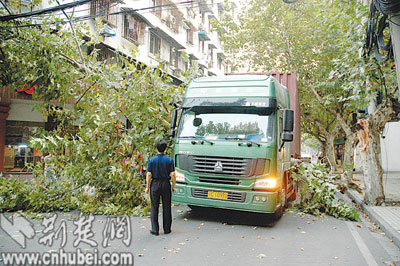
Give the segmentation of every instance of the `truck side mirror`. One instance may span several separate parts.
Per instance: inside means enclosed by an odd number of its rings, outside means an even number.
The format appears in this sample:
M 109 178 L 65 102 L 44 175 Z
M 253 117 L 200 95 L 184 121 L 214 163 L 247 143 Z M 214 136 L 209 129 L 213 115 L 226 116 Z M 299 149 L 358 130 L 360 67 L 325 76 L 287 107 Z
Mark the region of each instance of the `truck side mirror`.
M 177 108 L 173 110 L 171 118 L 171 130 L 169 134 L 167 134 L 173 138 L 174 136 L 175 138 L 175 130 L 177 121 L 178 111 L 179 109 Z
M 282 141 L 285 142 L 292 142 L 293 140 L 293 134 L 290 132 L 283 132 L 282 135 Z
M 287 142 L 291 142 L 293 141 L 293 137 L 294 119 L 294 111 L 289 109 L 286 109 L 282 111 L 284 112 L 283 116 L 283 131 L 281 137 L 282 141 L 282 145 L 280 149 L 282 148 L 284 143 Z
M 286 132 L 293 132 L 294 124 L 294 111 L 289 109 L 286 109 L 282 111 L 284 111 L 283 118 L 283 131 Z

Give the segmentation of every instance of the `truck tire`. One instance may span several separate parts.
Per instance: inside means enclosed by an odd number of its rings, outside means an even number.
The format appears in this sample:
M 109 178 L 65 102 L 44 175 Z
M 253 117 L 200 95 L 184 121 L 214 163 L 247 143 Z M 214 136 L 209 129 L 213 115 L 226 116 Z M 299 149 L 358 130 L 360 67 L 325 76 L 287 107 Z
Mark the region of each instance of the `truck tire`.
M 203 210 L 204 207 L 192 205 L 187 205 L 191 210 L 197 212 L 195 211 L 199 211 Z
M 290 178 L 288 177 L 287 181 L 289 185 L 290 186 L 286 186 L 286 187 L 290 187 L 290 188 L 289 192 L 291 193 L 289 197 L 287 199 L 287 204 L 292 201 L 295 201 L 296 199 L 296 192 L 297 194 L 296 188 L 294 184 L 294 181 Z
M 272 218 L 275 220 L 279 220 L 282 216 L 283 214 L 283 210 L 284 208 L 285 207 L 281 206 L 272 214 Z
M 274 212 L 272 216 L 274 220 L 277 220 L 281 218 L 283 214 L 284 210 L 286 206 L 287 201 L 286 198 L 287 196 L 285 187 L 284 187 L 281 193 L 281 203 L 279 208 Z

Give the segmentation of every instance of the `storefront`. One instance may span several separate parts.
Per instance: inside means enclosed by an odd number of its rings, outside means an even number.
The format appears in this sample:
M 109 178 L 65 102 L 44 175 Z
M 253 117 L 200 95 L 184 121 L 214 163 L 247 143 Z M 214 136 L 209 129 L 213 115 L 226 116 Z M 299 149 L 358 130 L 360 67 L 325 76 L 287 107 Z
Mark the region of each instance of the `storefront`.
M 29 147 L 29 140 L 35 133 L 38 128 L 46 128 L 46 121 L 41 113 L 35 109 L 35 105 L 37 102 L 32 100 L 32 96 L 24 91 L 20 92 L 3 87 L 1 88 L 0 101 L 0 172 L 1 172 L 7 175 L 12 174 L 30 174 L 26 166 L 27 163 L 31 163 L 41 159 L 42 155 L 38 150 Z
M 22 176 L 31 174 L 27 167 L 27 163 L 33 163 L 41 160 L 43 156 L 40 151 L 29 146 L 29 141 L 35 134 L 38 129 L 53 130 L 58 123 L 51 117 L 46 118 L 36 109 L 35 105 L 41 102 L 32 100 L 32 93 L 34 93 L 34 87 L 30 88 L 23 88 L 19 90 L 13 89 L 6 87 L 0 87 L 0 173 L 7 175 L 11 175 Z M 63 107 L 68 108 L 72 108 L 75 100 L 71 100 Z M 56 102 L 54 105 L 58 105 Z
M 27 172 L 26 165 L 28 163 L 32 163 L 40 159 L 42 155 L 38 150 L 29 147 L 29 138 L 34 135 L 35 130 L 40 127 L 44 127 L 43 123 L 38 122 L 18 121 L 10 121 L 6 120 L 6 133 L 4 153 L 4 168 L 6 172 Z

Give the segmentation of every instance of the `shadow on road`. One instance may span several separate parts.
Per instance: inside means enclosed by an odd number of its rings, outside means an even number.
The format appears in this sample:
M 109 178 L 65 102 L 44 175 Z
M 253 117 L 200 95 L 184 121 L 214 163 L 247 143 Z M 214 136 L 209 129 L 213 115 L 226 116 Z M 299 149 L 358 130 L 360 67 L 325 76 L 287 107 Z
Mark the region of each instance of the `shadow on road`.
M 191 220 L 208 221 L 226 223 L 230 225 L 246 225 L 251 226 L 272 227 L 280 221 L 275 219 L 272 215 L 266 214 L 255 213 L 242 211 L 236 211 L 223 209 L 213 208 L 197 207 L 194 209 L 186 212 L 182 217 L 182 219 L 186 218 Z

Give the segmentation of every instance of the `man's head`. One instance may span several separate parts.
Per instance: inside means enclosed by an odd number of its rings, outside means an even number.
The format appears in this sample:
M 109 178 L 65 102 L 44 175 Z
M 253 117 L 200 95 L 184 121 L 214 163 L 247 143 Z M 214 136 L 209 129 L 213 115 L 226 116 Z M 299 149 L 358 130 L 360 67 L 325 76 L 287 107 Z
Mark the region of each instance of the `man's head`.
M 160 140 L 162 141 L 157 141 L 156 146 L 157 150 L 161 153 L 164 153 L 167 147 L 167 142 L 164 140 Z

